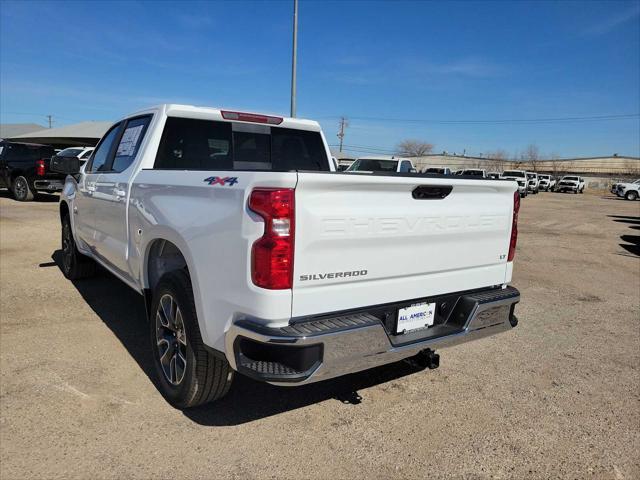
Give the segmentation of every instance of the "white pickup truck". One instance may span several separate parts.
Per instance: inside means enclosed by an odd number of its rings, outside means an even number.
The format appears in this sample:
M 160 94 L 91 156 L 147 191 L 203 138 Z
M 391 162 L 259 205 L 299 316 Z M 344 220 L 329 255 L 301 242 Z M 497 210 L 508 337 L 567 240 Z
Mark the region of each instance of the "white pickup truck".
M 619 197 L 623 197 L 628 200 L 636 200 L 640 198 L 640 179 L 639 179 L 631 183 L 618 183 L 616 186 L 616 193 Z
M 370 157 L 361 157 L 355 160 L 346 170 L 346 172 L 359 172 L 404 173 L 410 173 L 417 172 L 411 160 L 403 158 L 399 158 L 394 156 L 372 156 Z
M 502 179 L 516 181 L 517 183 L 519 193 L 521 197 L 526 197 L 528 194 L 528 180 L 527 176 L 526 171 L 522 170 L 507 170 L 502 173 L 501 177 Z
M 583 194 L 585 187 L 585 183 L 583 178 L 578 176 L 563 176 L 561 180 L 557 183 L 556 187 L 556 191 L 562 193 L 566 191 L 572 192 L 576 194 L 578 193 Z
M 552 175 L 546 174 L 538 174 L 539 182 L 539 189 L 547 192 L 549 191 L 553 191 L 556 185 L 556 179 Z
M 149 321 L 149 341 L 161 392 L 172 405 L 182 409 L 218 399 L 228 391 L 235 372 L 277 385 L 298 385 L 330 378 L 413 357 L 433 369 L 440 360 L 433 350 L 511 329 L 518 323 L 513 310 L 520 297 L 517 289 L 510 287 L 517 236 L 519 200 L 515 182 L 406 174 L 378 174 L 358 175 L 336 172 L 320 126 L 313 121 L 189 106 L 164 105 L 132 114 L 109 129 L 84 167 L 76 158 L 62 158 L 52 167 L 67 175 L 60 203 L 62 231 L 62 268 L 66 277 L 73 280 L 91 274 L 97 262 L 144 297 Z

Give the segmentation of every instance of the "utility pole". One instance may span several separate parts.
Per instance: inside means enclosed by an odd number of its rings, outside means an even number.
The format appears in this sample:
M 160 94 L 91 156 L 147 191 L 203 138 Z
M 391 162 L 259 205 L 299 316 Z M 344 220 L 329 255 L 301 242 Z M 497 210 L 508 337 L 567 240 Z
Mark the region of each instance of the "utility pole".
M 52 127 L 52 115 L 47 115 L 48 123 L 48 128 L 51 129 Z
M 291 108 L 290 117 L 296 117 L 296 79 L 297 57 L 297 32 L 298 28 L 297 24 L 298 10 L 298 0 L 294 0 L 293 25 L 293 38 L 292 61 L 291 93 L 291 103 L 290 110 Z
M 340 142 L 339 151 L 342 152 L 343 143 L 343 139 L 345 135 L 344 131 L 347 126 L 348 128 L 348 122 L 346 118 L 345 117 L 341 117 L 340 124 L 340 130 L 337 136 L 340 140 Z

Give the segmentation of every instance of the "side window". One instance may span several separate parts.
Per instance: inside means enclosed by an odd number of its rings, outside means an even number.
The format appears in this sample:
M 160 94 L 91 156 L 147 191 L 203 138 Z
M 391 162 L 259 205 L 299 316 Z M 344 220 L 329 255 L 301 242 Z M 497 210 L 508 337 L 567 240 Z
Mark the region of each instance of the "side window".
M 90 165 L 86 169 L 86 173 L 102 172 L 107 168 L 107 164 L 113 145 L 119 134 L 120 130 L 121 124 L 116 124 L 106 135 L 97 147 Z
M 174 117 L 168 117 L 166 123 L 156 157 L 154 168 L 159 169 L 212 170 L 225 170 L 232 169 L 233 165 L 231 147 L 231 124 L 226 122 L 206 121 Z
M 134 161 L 141 143 L 151 119 L 150 115 L 143 117 L 128 120 L 116 151 L 114 160 L 110 170 L 116 172 L 121 172 L 128 168 Z

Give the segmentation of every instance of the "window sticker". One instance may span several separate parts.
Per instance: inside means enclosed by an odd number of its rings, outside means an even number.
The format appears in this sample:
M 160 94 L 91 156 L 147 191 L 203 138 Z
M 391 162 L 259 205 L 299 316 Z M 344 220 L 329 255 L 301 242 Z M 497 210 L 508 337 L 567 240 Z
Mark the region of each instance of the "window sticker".
M 134 127 L 130 127 L 126 129 L 123 135 L 117 150 L 116 156 L 134 156 L 139 137 L 145 125 L 139 125 Z

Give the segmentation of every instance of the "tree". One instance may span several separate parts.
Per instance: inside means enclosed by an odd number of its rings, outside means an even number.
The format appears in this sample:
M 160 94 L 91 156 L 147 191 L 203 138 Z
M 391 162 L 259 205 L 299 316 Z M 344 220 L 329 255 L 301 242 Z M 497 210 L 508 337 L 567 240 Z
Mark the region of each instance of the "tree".
M 552 153 L 551 156 L 551 169 L 553 177 L 557 179 L 559 176 L 561 168 L 560 159 L 559 155 Z
M 537 164 L 539 160 L 540 156 L 539 150 L 538 146 L 534 144 L 527 145 L 527 147 L 521 157 L 522 160 L 528 163 L 531 169 L 535 172 L 537 172 Z
M 508 155 L 506 151 L 502 149 L 499 149 L 488 153 L 487 156 L 490 160 L 490 168 L 494 171 L 503 171 L 508 158 Z
M 397 154 L 401 156 L 412 157 L 418 157 L 426 155 L 432 152 L 434 145 L 430 143 L 422 141 L 410 139 L 402 140 L 396 147 Z

